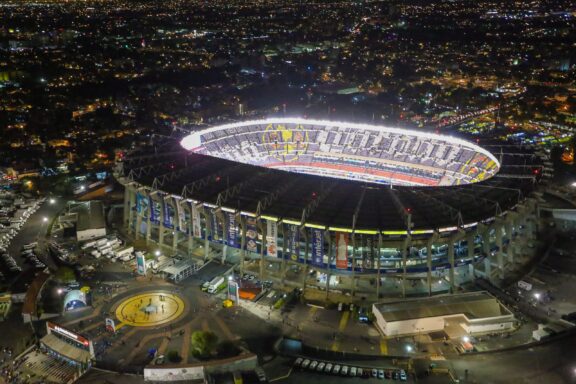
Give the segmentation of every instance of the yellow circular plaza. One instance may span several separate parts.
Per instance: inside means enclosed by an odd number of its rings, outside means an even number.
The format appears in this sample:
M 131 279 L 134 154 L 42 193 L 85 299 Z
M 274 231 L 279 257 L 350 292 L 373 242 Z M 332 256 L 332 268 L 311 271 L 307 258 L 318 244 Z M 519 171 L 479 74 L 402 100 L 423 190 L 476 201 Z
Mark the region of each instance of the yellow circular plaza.
M 116 309 L 115 313 L 119 321 L 127 325 L 142 327 L 150 327 L 168 323 L 174 321 L 184 313 L 185 305 L 184 301 L 179 296 L 172 294 L 159 291 L 157 292 L 150 292 L 129 297 L 122 301 Z

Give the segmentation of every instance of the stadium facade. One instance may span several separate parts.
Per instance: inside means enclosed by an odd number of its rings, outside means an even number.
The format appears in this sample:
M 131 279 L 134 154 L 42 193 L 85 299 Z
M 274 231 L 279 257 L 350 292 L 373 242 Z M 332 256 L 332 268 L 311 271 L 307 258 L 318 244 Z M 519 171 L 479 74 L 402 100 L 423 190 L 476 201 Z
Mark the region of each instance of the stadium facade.
M 328 298 L 333 293 L 381 297 L 452 291 L 472 276 L 482 276 L 496 283 L 505 278 L 508 272 L 522 264 L 532 245 L 537 228 L 537 199 L 530 197 L 540 179 L 542 160 L 529 149 L 481 138 L 482 146 L 452 137 L 399 129 L 339 122 L 292 119 L 271 119 L 223 125 L 192 133 L 177 143 L 171 141 L 131 154 L 118 164 L 117 178 L 125 187 L 124 220 L 129 233 L 166 252 L 235 263 L 240 272 L 253 274 L 288 289 L 323 290 Z

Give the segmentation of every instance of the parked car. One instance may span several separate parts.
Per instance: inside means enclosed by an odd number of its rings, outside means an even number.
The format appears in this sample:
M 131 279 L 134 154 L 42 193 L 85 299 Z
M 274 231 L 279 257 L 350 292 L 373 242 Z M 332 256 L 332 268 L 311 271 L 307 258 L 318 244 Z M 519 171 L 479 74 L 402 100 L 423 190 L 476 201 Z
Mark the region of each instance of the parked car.
M 333 367 L 334 367 L 332 363 L 327 363 L 324 370 L 325 373 L 329 373 L 331 372 Z
M 339 364 L 338 364 L 334 365 L 334 366 L 331 372 L 331 373 L 336 375 L 340 373 L 341 367 Z
M 345 365 L 343 365 L 340 370 L 340 374 L 344 376 L 347 376 L 349 371 L 349 367 Z
M 297 358 L 294 362 L 293 366 L 296 367 L 300 367 L 303 361 L 303 359 L 299 357 L 300 358 Z
M 309 369 L 311 370 L 315 370 L 318 364 L 318 361 L 312 361 L 310 364 Z
M 403 381 L 407 381 L 407 375 L 405 371 L 406 370 L 400 370 L 400 380 Z
M 326 365 L 324 362 L 320 362 L 317 367 L 316 370 L 319 372 L 323 372 Z
M 306 359 L 302 362 L 301 367 L 304 369 L 308 368 L 309 364 L 310 366 L 310 360 L 308 359 Z

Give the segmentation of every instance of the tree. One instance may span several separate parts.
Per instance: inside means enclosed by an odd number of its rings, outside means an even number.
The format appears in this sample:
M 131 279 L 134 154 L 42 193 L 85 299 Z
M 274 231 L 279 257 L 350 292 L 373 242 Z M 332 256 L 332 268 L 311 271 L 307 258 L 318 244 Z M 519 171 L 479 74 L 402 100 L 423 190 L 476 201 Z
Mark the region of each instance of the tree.
M 76 277 L 74 272 L 70 267 L 62 266 L 56 271 L 56 272 L 54 276 L 57 281 L 65 283 L 70 282 L 76 280 Z
M 167 354 L 167 358 L 170 362 L 175 363 L 179 363 L 182 359 L 182 358 L 176 350 L 170 350 Z
M 191 334 L 191 351 L 194 357 L 199 357 L 204 358 L 208 357 L 212 352 L 217 344 L 218 338 L 213 332 L 197 331 Z

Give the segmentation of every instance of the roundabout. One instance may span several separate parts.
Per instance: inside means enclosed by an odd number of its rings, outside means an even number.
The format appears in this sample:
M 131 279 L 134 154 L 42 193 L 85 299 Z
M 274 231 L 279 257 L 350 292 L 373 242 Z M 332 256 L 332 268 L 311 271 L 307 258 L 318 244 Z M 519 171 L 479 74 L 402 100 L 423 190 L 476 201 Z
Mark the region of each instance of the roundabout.
M 123 324 L 138 327 L 151 327 L 170 323 L 179 318 L 184 314 L 185 306 L 185 302 L 180 296 L 162 291 L 153 291 L 127 297 L 119 303 L 115 311 L 116 318 Z

